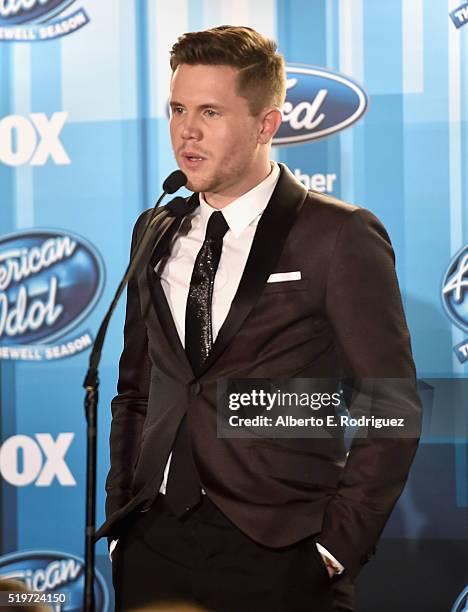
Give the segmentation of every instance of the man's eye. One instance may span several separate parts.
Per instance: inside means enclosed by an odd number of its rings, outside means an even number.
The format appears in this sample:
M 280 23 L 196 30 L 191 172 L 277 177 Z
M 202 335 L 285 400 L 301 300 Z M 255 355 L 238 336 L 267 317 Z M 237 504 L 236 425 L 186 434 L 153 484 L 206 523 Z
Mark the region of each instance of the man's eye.
M 205 115 L 211 118 L 218 116 L 219 114 L 218 112 L 212 109 L 206 109 L 205 111 Z
M 179 115 L 183 113 L 183 108 L 181 107 L 173 107 L 172 110 L 172 114 L 175 115 Z

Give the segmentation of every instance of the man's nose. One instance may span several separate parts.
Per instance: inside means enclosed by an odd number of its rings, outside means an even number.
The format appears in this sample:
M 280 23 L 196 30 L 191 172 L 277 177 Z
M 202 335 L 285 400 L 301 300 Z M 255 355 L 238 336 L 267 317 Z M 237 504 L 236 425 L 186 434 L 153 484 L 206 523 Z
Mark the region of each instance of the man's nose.
M 187 115 L 184 119 L 182 126 L 181 138 L 186 139 L 195 139 L 199 140 L 201 137 L 201 131 L 198 119 L 196 117 Z

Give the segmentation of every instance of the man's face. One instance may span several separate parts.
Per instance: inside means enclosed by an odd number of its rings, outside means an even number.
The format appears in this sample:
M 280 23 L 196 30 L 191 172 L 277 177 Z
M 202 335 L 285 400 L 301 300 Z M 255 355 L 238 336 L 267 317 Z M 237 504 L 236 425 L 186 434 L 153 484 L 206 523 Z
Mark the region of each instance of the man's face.
M 261 120 L 250 115 L 247 99 L 238 94 L 236 88 L 237 69 L 226 66 L 194 65 L 181 64 L 174 73 L 171 84 L 171 112 L 170 129 L 172 145 L 178 165 L 188 178 L 188 188 L 193 191 L 219 195 L 229 199 L 234 199 L 257 184 L 264 176 L 257 178 L 262 162 L 260 158 L 258 136 L 261 126 Z

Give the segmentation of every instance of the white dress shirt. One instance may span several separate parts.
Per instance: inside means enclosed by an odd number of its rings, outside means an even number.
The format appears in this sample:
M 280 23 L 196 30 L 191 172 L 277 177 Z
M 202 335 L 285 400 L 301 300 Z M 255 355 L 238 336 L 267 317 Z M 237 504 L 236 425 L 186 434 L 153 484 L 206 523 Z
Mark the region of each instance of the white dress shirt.
M 252 189 L 221 209 L 229 228 L 223 239 L 222 251 L 214 282 L 212 305 L 212 332 L 214 341 L 228 313 L 242 276 L 251 248 L 259 220 L 270 199 L 278 181 L 280 172 L 279 167 L 276 163 L 272 163 L 272 170 L 266 178 Z M 172 243 L 170 257 L 159 262 L 155 269 L 160 279 L 181 343 L 185 347 L 185 313 L 192 272 L 197 255 L 204 241 L 208 219 L 216 210 L 199 194 L 200 205 L 183 223 L 191 226 L 187 231 L 181 230 Z M 159 491 L 165 495 L 172 453 L 168 459 Z M 327 556 L 340 567 L 342 567 L 331 554 L 318 544 L 319 551 Z
M 273 192 L 279 177 L 279 168 L 276 163 L 268 177 L 252 189 L 225 207 L 221 211 L 229 227 L 224 237 L 221 255 L 214 282 L 212 308 L 213 341 L 214 341 L 227 315 L 241 279 L 259 220 Z M 190 217 L 191 227 L 186 235 L 178 235 L 172 245 L 170 257 L 167 262 L 161 261 L 157 269 L 182 345 L 185 346 L 185 313 L 192 272 L 196 257 L 204 241 L 208 219 L 217 209 L 212 208 L 200 193 L 200 205 Z

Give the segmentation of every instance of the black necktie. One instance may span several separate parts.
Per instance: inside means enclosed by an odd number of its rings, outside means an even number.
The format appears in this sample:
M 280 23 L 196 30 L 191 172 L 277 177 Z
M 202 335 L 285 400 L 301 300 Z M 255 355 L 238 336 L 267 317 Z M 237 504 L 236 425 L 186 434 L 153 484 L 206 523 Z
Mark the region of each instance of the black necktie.
M 205 239 L 194 264 L 187 301 L 185 323 L 185 349 L 195 375 L 198 376 L 209 354 L 213 343 L 212 326 L 212 302 L 214 281 L 222 250 L 223 238 L 228 229 L 228 224 L 219 210 L 210 215 L 206 230 Z M 166 501 L 177 516 L 182 516 L 200 501 L 200 482 L 193 458 L 186 415 L 180 425 L 173 447 L 166 493 Z

